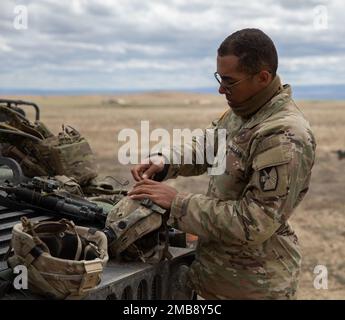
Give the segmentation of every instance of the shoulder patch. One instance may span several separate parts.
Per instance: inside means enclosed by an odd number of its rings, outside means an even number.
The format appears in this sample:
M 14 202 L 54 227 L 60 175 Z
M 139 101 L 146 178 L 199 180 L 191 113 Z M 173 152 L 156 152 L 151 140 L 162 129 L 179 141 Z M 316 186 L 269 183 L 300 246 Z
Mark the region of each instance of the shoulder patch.
M 275 135 L 270 137 L 267 139 L 261 142 L 260 143 L 257 147 L 255 151 L 258 154 L 263 152 L 267 150 L 277 146 L 282 145 L 283 141 L 282 137 L 279 135 Z
M 289 145 L 280 145 L 273 148 L 267 150 L 259 154 L 254 158 L 253 163 L 253 169 L 256 171 L 263 169 L 263 168 L 272 167 L 283 164 L 288 163 L 292 158 L 292 153 L 291 146 Z
M 258 189 L 262 192 L 262 196 L 267 197 L 285 196 L 288 192 L 289 186 L 289 164 L 293 156 L 293 150 L 291 144 L 283 144 L 267 150 L 259 154 L 254 158 L 252 166 L 254 170 L 254 179 Z

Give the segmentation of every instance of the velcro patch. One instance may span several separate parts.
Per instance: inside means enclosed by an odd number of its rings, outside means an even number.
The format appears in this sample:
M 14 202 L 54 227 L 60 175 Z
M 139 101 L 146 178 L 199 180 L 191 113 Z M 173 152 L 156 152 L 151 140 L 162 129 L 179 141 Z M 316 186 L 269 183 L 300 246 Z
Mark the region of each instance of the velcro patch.
M 259 178 L 260 186 L 262 191 L 275 191 L 278 185 L 278 173 L 276 167 L 270 167 L 268 168 L 262 169 L 260 172 Z
M 291 146 L 289 145 L 282 145 L 275 147 L 265 151 L 265 152 L 259 154 L 254 158 L 253 163 L 253 169 L 256 170 L 260 170 L 264 168 L 271 167 L 287 163 L 291 160 L 292 156 L 291 150 Z

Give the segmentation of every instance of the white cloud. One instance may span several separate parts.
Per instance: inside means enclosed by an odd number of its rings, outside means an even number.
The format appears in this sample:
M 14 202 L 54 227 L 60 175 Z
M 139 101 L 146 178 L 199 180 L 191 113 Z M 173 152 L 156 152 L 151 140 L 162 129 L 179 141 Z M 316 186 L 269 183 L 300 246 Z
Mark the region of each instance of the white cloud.
M 0 58 L 2 62 L 0 69 L 0 87 L 43 88 L 92 88 L 96 89 L 125 88 L 131 89 L 147 87 L 152 88 L 188 88 L 200 86 L 216 86 L 212 74 L 215 68 L 216 50 L 223 39 L 233 31 L 246 27 L 259 27 L 275 40 L 280 58 L 279 72 L 288 82 L 301 84 L 314 83 L 345 83 L 344 43 L 340 40 L 345 36 L 343 25 L 345 3 L 339 0 L 327 1 L 277 1 L 269 0 L 238 2 L 223 0 L 178 0 L 162 1 L 156 0 L 144 1 L 138 0 L 98 1 L 94 0 L 26 1 L 29 15 L 28 30 L 14 30 L 13 25 L 14 14 L 12 9 L 19 1 L 9 0 L 2 0 L 0 4 Z M 315 8 L 319 5 L 325 5 L 328 25 L 326 29 L 315 29 Z
M 302 85 L 305 84 L 313 85 L 324 84 L 344 84 L 345 64 L 345 55 L 318 55 L 314 56 L 307 56 L 281 59 L 280 64 L 280 68 L 285 76 L 284 78 L 287 82 L 291 82 Z
M 0 38 L 0 53 L 1 51 L 5 53 L 12 51 L 12 49 L 8 44 L 6 40 L 1 37 Z

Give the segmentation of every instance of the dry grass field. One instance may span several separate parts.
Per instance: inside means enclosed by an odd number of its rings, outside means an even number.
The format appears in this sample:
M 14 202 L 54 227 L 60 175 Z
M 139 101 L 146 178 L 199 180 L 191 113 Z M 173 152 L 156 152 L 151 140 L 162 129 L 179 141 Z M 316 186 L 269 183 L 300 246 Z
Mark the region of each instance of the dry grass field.
M 345 102 L 300 101 L 298 104 L 310 122 L 317 139 L 317 156 L 310 191 L 291 219 L 291 223 L 297 232 L 303 251 L 303 267 L 299 295 L 299 299 L 345 299 L 345 183 L 345 159 L 340 161 L 334 151 L 340 149 L 345 150 Z M 140 129 L 140 120 L 150 120 L 150 131 L 156 128 L 167 128 L 171 133 L 173 128 L 203 128 L 220 115 L 227 107 L 222 97 L 210 95 L 175 93 L 146 93 L 135 95 L 107 96 L 59 97 L 19 97 L 36 102 L 41 108 L 41 119 L 57 134 L 62 123 L 71 125 L 79 130 L 89 141 L 97 157 L 101 174 L 122 177 L 133 183 L 128 166 L 120 165 L 117 160 L 117 150 L 124 142 L 118 143 L 118 133 L 124 128 Z M 206 193 L 208 178 L 205 174 L 199 177 L 181 178 L 168 182 L 179 190 L 200 193 Z M 314 277 L 314 267 L 321 264 L 328 268 L 328 290 L 316 290 L 313 285 Z

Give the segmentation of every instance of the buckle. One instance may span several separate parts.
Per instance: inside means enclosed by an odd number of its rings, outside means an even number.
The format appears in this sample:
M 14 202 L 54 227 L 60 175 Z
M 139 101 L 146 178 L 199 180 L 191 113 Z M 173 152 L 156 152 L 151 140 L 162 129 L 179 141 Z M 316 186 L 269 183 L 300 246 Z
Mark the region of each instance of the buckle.
M 83 291 L 87 291 L 92 289 L 99 284 L 99 276 L 102 272 L 103 271 L 103 267 L 101 262 L 98 258 L 94 261 L 86 261 L 84 262 L 85 272 L 86 272 L 83 276 L 80 284 L 78 292 L 80 293 Z

